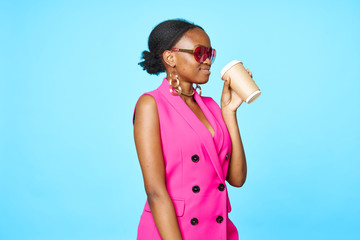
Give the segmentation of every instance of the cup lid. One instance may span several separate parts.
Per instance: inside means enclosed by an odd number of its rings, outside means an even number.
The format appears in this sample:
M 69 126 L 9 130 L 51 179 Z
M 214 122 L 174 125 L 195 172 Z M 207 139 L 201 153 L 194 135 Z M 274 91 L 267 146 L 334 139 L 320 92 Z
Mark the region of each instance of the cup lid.
M 236 64 L 242 62 L 238 60 L 234 60 L 230 62 L 220 71 L 221 79 L 223 76 L 230 68 Z
M 262 91 L 258 90 L 256 91 L 249 96 L 248 97 L 245 102 L 249 104 L 254 101 L 260 96 L 261 92 Z

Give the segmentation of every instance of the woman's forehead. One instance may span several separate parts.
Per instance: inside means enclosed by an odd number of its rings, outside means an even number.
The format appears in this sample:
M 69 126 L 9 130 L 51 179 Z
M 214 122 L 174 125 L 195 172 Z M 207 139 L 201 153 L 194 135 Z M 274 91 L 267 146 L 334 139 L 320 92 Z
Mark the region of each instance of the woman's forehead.
M 193 28 L 195 29 L 191 29 L 185 33 L 183 37 L 180 39 L 176 45 L 176 47 L 183 47 L 181 48 L 187 47 L 191 48 L 192 47 L 202 45 L 200 46 L 211 47 L 211 45 L 210 40 L 208 36 L 202 29 L 198 28 Z

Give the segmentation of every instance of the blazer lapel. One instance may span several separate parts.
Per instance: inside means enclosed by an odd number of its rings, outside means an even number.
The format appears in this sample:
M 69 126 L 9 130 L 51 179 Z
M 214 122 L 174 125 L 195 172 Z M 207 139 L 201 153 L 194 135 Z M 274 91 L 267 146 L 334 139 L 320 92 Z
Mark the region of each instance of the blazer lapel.
M 213 113 L 210 109 L 211 107 L 212 106 L 208 105 L 208 100 L 206 99 L 203 100 L 198 94 L 196 91 L 194 96 L 196 101 L 202 110 L 207 119 L 208 120 L 215 131 L 215 136 L 214 134 L 213 141 L 215 142 L 215 146 L 218 154 L 219 154 L 224 142 L 224 133 L 220 123 L 214 115 L 216 112 Z
M 181 98 L 180 96 L 175 96 L 170 93 L 169 88 L 169 84 L 168 79 L 164 78 L 162 83 L 159 88 L 160 92 L 174 108 L 187 122 L 191 128 L 195 131 L 209 155 L 211 161 L 217 174 L 221 181 L 225 180 L 218 156 L 218 152 L 215 145 L 211 134 L 206 127 L 198 118 L 186 104 Z M 218 125 L 214 122 L 214 118 L 209 110 L 195 90 L 195 95 L 194 97 L 197 102 L 215 131 L 215 134 L 221 134 Z

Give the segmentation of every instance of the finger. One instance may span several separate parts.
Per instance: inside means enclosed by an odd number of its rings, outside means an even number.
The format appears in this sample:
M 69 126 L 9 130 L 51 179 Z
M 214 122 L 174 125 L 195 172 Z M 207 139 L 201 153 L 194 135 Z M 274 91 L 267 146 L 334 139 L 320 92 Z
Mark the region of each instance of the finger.
M 230 90 L 230 82 L 231 80 L 229 76 L 224 82 L 224 84 L 222 94 L 225 95 L 223 94 L 228 94 Z
M 229 88 L 230 86 L 230 82 L 231 80 L 229 76 L 225 81 L 225 83 Z

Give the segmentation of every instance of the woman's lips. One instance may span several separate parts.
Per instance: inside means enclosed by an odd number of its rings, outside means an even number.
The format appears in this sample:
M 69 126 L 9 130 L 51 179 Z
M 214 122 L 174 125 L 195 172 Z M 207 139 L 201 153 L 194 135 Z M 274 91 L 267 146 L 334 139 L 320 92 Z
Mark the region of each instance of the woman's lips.
M 211 72 L 210 73 L 210 68 L 200 68 L 200 72 L 201 70 L 202 72 L 210 74 Z

